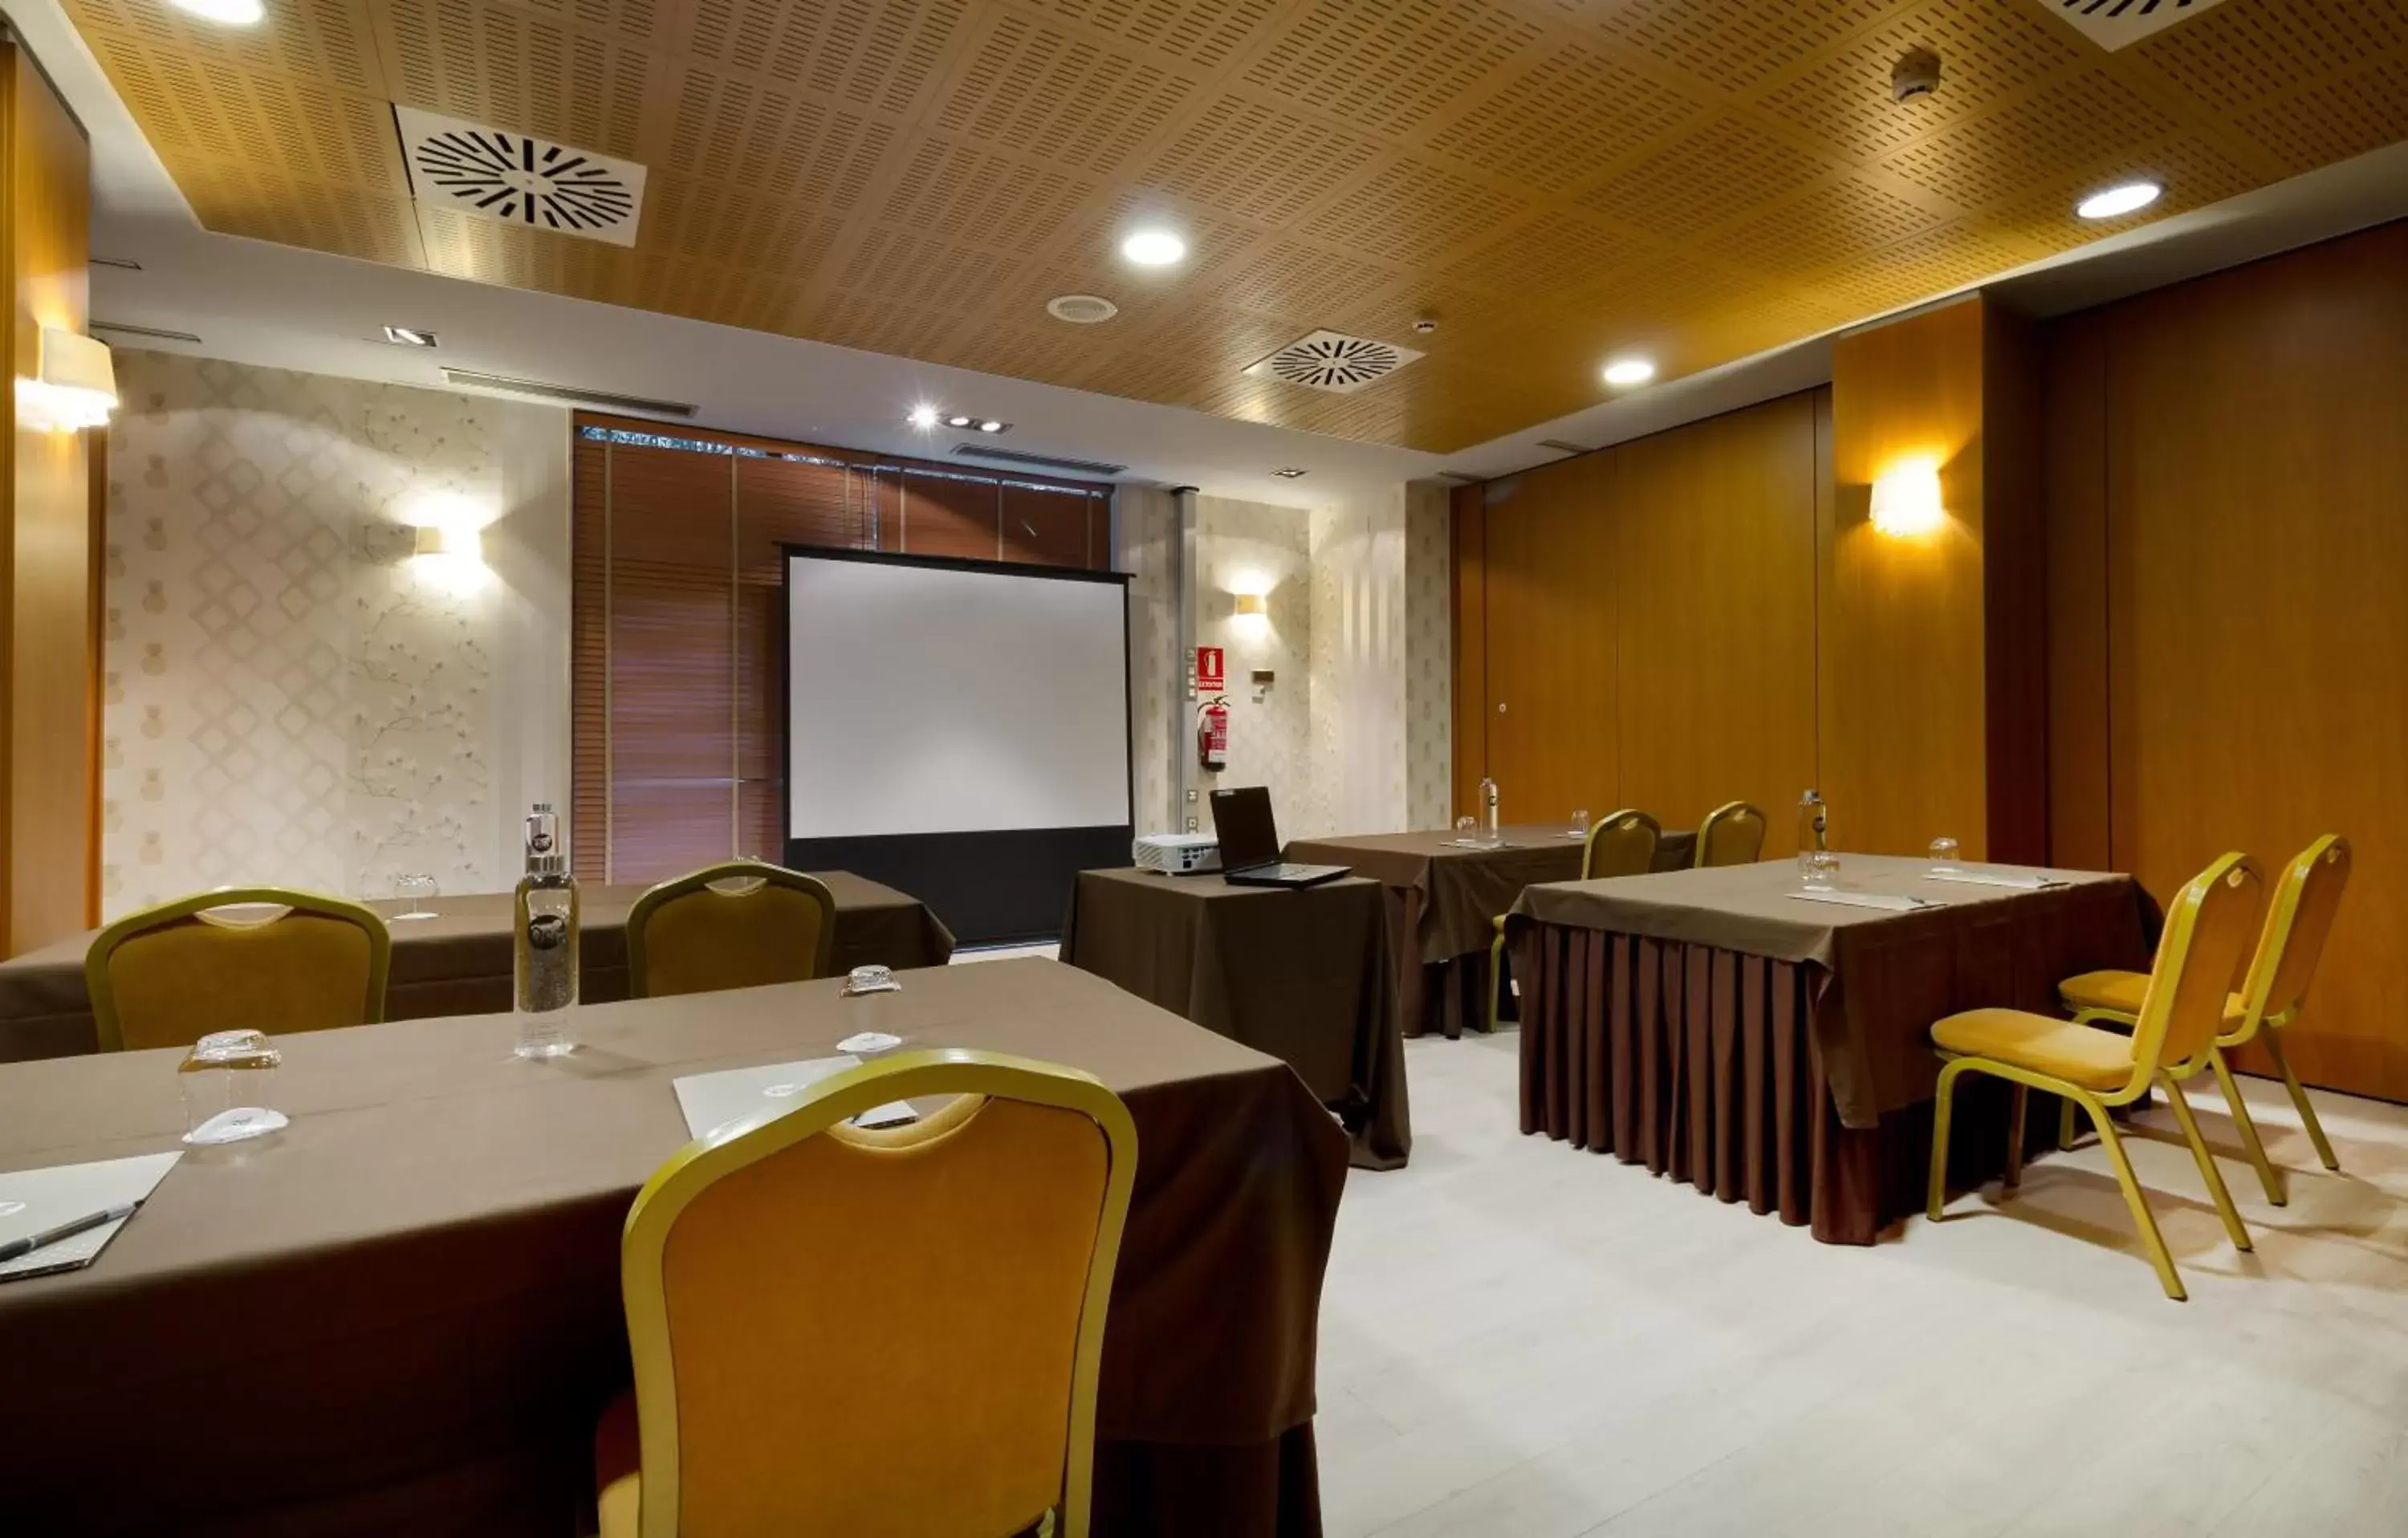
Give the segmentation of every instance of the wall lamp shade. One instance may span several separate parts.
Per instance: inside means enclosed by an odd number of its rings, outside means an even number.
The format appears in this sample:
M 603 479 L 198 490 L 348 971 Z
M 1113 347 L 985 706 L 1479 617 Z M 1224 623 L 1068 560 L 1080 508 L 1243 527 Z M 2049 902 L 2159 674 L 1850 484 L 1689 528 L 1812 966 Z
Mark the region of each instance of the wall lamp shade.
M 20 424 L 33 427 L 62 432 L 106 425 L 118 402 L 110 349 L 95 339 L 64 328 L 45 327 L 40 336 L 38 378 L 17 380 L 17 409 Z
M 1876 478 L 1870 495 L 1870 523 L 1882 533 L 1895 537 L 1914 537 L 1933 533 L 1946 519 L 1938 463 L 1928 460 L 1914 460 L 1894 466 Z
M 1234 594 L 1236 614 L 1242 616 L 1267 616 L 1267 597 L 1261 593 Z
M 481 531 L 476 527 L 458 525 L 421 525 L 415 529 L 414 555 L 432 556 L 479 566 L 482 566 Z

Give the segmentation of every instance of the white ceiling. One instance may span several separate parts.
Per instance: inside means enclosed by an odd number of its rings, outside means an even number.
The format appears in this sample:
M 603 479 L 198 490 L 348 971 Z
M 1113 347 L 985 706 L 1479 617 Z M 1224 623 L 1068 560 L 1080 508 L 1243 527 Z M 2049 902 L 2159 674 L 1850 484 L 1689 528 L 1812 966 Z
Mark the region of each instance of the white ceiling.
M 260 365 L 444 389 L 441 366 L 695 405 L 700 424 L 885 453 L 942 457 L 962 434 L 911 430 L 903 416 L 919 400 L 1014 423 L 1001 448 L 1126 465 L 1126 480 L 1197 486 L 1211 494 L 1298 507 L 1322 506 L 1441 472 L 1492 477 L 1558 456 L 1543 438 L 1597 448 L 1828 381 L 1828 335 L 1614 399 L 1447 456 L 1363 443 L 642 311 L 462 280 L 204 232 L 55 0 L 0 0 L 8 21 L 92 134 L 95 255 L 136 261 L 143 270 L 93 269 L 93 318 L 199 335 L 199 346 L 104 337 L 114 345 L 152 346 Z M 2038 315 L 2061 312 L 2408 214 L 2408 143 L 2193 212 L 2143 226 L 1985 284 Z M 433 352 L 383 343 L 386 323 L 436 331 L 443 344 Z M 1308 469 L 1298 481 L 1271 476 L 1282 466 Z

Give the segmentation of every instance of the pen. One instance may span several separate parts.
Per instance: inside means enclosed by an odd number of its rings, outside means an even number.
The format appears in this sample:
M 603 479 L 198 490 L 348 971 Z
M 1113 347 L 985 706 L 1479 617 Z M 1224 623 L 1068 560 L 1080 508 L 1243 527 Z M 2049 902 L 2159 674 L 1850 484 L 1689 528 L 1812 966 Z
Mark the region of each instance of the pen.
M 0 1262 L 6 1262 L 90 1230 L 132 1215 L 140 1204 L 136 1202 L 87 1215 L 34 1235 L 0 1244 Z

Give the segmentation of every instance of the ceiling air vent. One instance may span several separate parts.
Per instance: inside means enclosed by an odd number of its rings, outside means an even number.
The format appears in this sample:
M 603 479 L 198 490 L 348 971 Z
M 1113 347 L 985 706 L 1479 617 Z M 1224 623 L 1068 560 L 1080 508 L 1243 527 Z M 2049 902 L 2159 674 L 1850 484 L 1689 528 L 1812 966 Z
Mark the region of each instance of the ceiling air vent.
M 2221 0 L 2052 0 L 2057 9 L 2070 23 L 2107 50 L 2120 50 L 2218 4 Z
M 950 452 L 956 456 L 1012 465 L 1036 469 L 1046 469 L 1072 475 L 1115 476 L 1125 472 L 1127 466 L 1070 458 L 1055 457 L 988 447 L 975 442 L 956 444 Z
M 649 399 L 501 376 L 448 367 L 440 370 L 448 382 L 456 386 L 550 399 L 598 409 L 691 419 L 699 409 L 692 404 Z
M 398 106 L 394 109 L 415 198 L 423 204 L 517 225 L 628 246 L 635 244 L 646 172 L 639 165 L 521 134 Z
M 1274 378 L 1329 393 L 1349 394 L 1368 386 L 1423 355 L 1413 349 L 1319 329 L 1275 352 L 1241 371 L 1250 376 Z

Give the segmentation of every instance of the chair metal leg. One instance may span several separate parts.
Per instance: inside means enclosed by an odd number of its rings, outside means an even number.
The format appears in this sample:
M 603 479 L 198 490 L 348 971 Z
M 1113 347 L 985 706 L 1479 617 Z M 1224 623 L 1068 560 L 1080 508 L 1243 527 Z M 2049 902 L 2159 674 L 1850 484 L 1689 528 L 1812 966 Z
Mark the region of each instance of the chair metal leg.
M 2258 1133 L 2220 1048 L 2210 1047 L 2211 1067 L 2241 1136 L 2246 1154 L 2256 1170 L 2270 1203 L 2279 1207 L 2286 1204 L 2286 1194 L 2268 1158 Z
M 2295 1107 L 2299 1112 L 2321 1162 L 2329 1170 L 2338 1171 L 2341 1167 L 2305 1090 L 2288 1062 L 2281 1042 L 2279 1028 L 2271 1027 L 2261 1031 L 2260 1037 L 2280 1071 Z
M 2002 1195 L 2011 1194 L 2018 1188 L 2022 1172 L 2027 1106 L 2028 1095 L 2028 1086 L 2018 1082 L 2011 1084 L 2011 1104 L 2008 1136 L 2008 1147 L 2002 1185 Z
M 1504 934 L 1500 928 L 1494 938 L 1490 952 L 1490 981 L 1486 1024 L 1486 1030 L 1493 1035 L 1498 1030 L 1500 1024 L 1501 976 L 1505 940 Z
M 2075 1106 L 2072 1100 L 2059 1098 L 2059 1119 L 2057 1143 L 2059 1151 L 2071 1151 L 2077 1140 L 2077 1128 L 2075 1116 Z
M 2130 1164 L 2121 1140 L 2103 1106 L 2086 1097 L 2083 1106 L 2093 1121 L 2116 1174 L 2130 1211 L 2167 1297 L 2176 1301 L 2186 1301 L 2186 1293 Z
M 1928 1176 L 1928 1217 L 1936 1222 L 1942 1219 L 1946 1200 L 1946 1184 L 1954 1095 L 1957 1079 L 1965 1066 L 1959 1061 L 1951 1061 L 1942 1067 L 1936 1092 L 1931 1160 Z
M 2234 1206 L 2223 1178 L 2199 1128 L 2181 1085 L 2172 1075 L 2160 1072 L 2158 1081 L 2165 1090 L 2231 1241 L 2239 1251 L 2252 1250 L 2253 1243 Z

